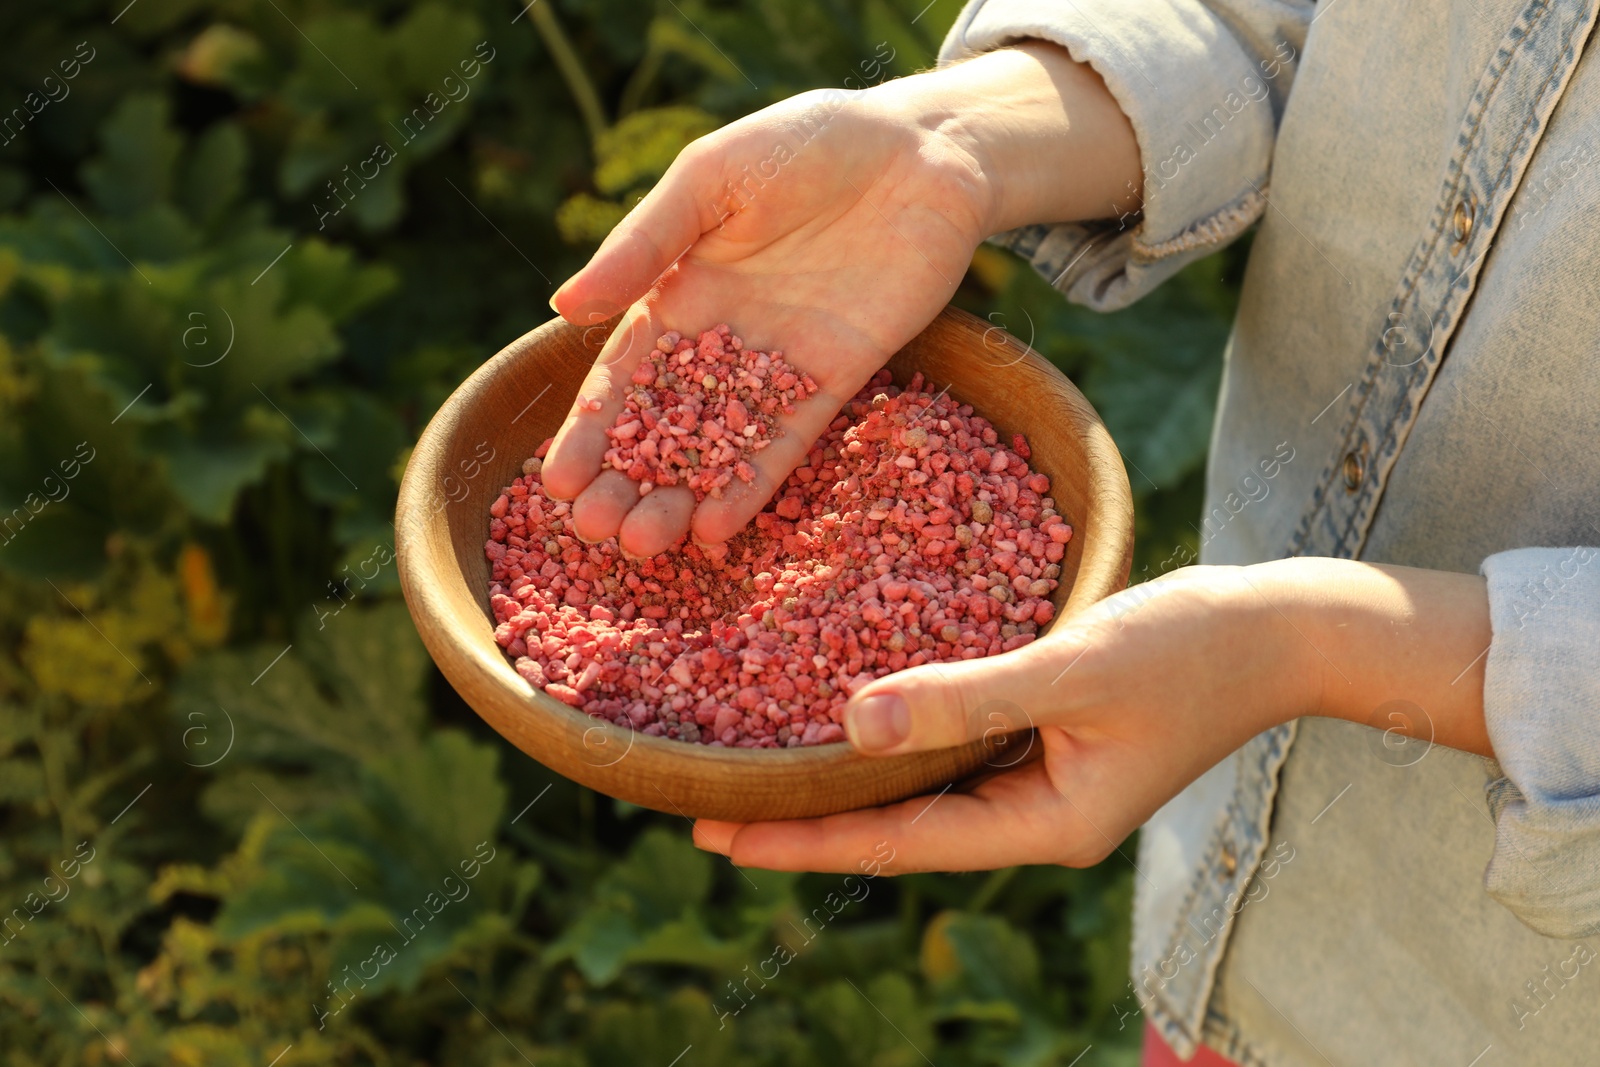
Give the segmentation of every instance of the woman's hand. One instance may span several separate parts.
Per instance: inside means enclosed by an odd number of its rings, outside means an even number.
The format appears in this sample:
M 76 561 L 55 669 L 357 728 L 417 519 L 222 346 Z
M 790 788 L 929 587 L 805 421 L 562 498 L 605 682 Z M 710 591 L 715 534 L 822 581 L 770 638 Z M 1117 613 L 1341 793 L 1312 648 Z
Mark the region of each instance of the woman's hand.
M 1295 559 L 1248 567 L 1194 567 L 1125 591 L 1062 623 L 1034 644 L 997 657 L 916 668 L 879 679 L 856 694 L 846 711 L 848 738 L 864 754 L 888 755 L 959 744 L 999 730 L 1036 726 L 1043 757 L 1002 771 L 970 789 L 819 819 L 748 825 L 700 820 L 694 840 L 744 866 L 790 870 L 850 871 L 883 840 L 895 848 L 891 873 L 988 869 L 1026 863 L 1094 864 L 1194 779 L 1264 729 L 1303 715 L 1325 715 L 1367 722 L 1391 701 L 1404 700 L 1422 711 L 1404 730 L 1419 739 L 1490 755 L 1482 711 L 1483 653 L 1489 642 L 1487 597 L 1481 577 L 1325 559 Z M 1381 729 L 1400 729 L 1399 721 L 1383 718 Z
M 588 265 L 559 289 L 551 303 L 570 322 L 590 326 L 628 309 L 585 381 L 581 396 L 601 401 L 597 412 L 575 405 L 557 436 L 542 471 L 545 487 L 557 499 L 574 499 L 574 529 L 589 542 L 617 535 L 626 551 L 645 556 L 667 549 L 690 530 L 704 544 L 725 541 L 758 512 L 850 396 L 946 305 L 983 237 L 1056 205 L 1032 200 L 1059 154 L 1126 123 L 1097 77 L 1052 46 L 1035 45 L 857 92 L 823 91 L 802 94 L 707 136 L 684 150 L 659 183 L 605 241 Z M 752 347 L 781 350 L 789 362 L 812 376 L 820 390 L 781 421 L 783 436 L 755 456 L 755 483 L 736 482 L 698 507 L 687 487 L 665 487 L 644 497 L 623 473 L 602 469 L 607 428 L 621 410 L 628 378 L 661 333 L 702 329 L 726 320 Z M 1126 190 L 1101 195 L 1057 171 L 1053 183 L 1062 212 L 1074 210 L 1073 194 L 1103 215 Z M 1076 172 L 1110 186 L 1101 158 L 1076 162 Z M 1009 115 L 993 118 L 1002 90 L 1013 94 Z M 1077 122 L 1067 131 L 1066 96 L 1084 99 L 1072 105 Z M 1029 138 L 1051 142 L 1051 154 L 1029 148 Z M 1125 164 L 1126 145 L 1110 161 Z
M 578 536 L 593 541 L 620 534 L 622 546 L 638 555 L 653 555 L 676 543 L 691 526 L 698 541 L 716 543 L 734 534 L 762 507 L 842 406 L 892 354 L 932 319 L 953 294 L 983 233 L 988 191 L 978 162 L 965 145 L 864 93 L 844 98 L 811 92 L 720 130 L 685 150 L 658 185 L 606 241 L 588 266 L 558 291 L 554 304 L 570 320 L 592 305 L 611 313 L 649 291 L 607 342 L 581 393 L 602 402 L 600 411 L 575 410 L 562 428 L 544 466 L 544 484 L 553 497 L 575 499 L 573 515 Z M 641 499 L 637 483 L 600 465 L 608 443 L 604 433 L 622 406 L 629 374 L 667 328 L 690 333 L 727 320 L 751 347 L 780 350 L 791 364 L 813 375 L 819 391 L 781 420 L 783 435 L 754 457 L 755 483 L 736 482 L 697 509 L 691 489 L 667 486 Z

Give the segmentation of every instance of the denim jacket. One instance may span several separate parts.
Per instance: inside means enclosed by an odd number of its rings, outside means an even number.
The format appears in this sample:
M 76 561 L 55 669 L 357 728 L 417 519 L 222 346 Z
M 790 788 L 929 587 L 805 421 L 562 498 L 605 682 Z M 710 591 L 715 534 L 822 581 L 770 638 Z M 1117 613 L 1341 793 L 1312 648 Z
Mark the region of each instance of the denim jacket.
M 1143 1014 L 1184 1057 L 1202 1042 L 1245 1064 L 1569 1064 L 1600 1060 L 1600 905 L 1600 576 L 1600 380 L 1600 65 L 1581 61 L 1596 17 L 1594 0 L 1011 0 L 970 0 L 941 49 L 942 62 L 1034 37 L 1054 41 L 1097 70 L 1132 122 L 1145 168 L 1142 212 L 1081 224 L 1032 225 L 1001 236 L 1071 299 L 1102 310 L 1126 306 L 1181 268 L 1259 224 L 1228 349 L 1201 522 L 1202 562 L 1243 564 L 1303 553 L 1485 574 L 1494 634 L 1486 655 L 1485 715 L 1498 763 L 1384 732 L 1404 718 L 1426 727 L 1427 709 L 1395 702 L 1372 709 L 1371 726 L 1307 719 L 1262 733 L 1171 801 L 1143 829 L 1136 867 L 1132 976 L 1117 1018 Z

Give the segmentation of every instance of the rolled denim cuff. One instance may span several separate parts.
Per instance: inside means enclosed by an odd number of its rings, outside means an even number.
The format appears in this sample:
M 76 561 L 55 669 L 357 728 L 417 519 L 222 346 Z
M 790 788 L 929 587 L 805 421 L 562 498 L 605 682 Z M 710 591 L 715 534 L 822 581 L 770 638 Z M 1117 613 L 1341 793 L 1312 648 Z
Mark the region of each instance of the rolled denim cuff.
M 1488 786 L 1489 806 L 1496 823 L 1495 848 L 1484 877 L 1487 892 L 1531 928 L 1552 938 L 1575 939 L 1600 934 L 1600 661 L 1600 548 L 1521 548 L 1487 557 L 1480 569 L 1487 580 L 1493 634 L 1486 664 L 1484 706 L 1488 734 L 1504 776 Z
M 1106 219 L 1089 222 L 1031 224 L 995 237 L 994 242 L 1018 252 L 1073 301 L 1104 311 L 1126 306 L 1189 263 L 1231 242 L 1262 214 L 1267 205 L 1269 164 L 1278 124 L 1309 17 L 1310 5 L 1259 0 L 969 0 L 941 46 L 940 61 L 946 63 L 1028 39 L 1053 41 L 1099 74 L 1135 129 L 1144 171 L 1143 212 L 1122 213 L 1108 202 Z

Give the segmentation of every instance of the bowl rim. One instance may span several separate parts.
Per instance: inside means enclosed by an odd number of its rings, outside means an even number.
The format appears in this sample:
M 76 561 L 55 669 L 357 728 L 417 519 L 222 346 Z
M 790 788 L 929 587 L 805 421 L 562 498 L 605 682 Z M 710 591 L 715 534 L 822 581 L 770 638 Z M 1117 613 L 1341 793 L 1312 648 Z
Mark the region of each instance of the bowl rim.
M 576 328 L 558 316 L 514 339 L 472 372 L 436 410 L 414 446 L 400 483 L 395 516 L 395 547 L 402 592 L 429 654 L 470 707 L 482 714 L 445 665 L 466 663 L 482 674 L 516 679 L 527 691 L 516 698 L 523 714 L 548 713 L 569 731 L 578 731 L 585 746 L 609 752 L 611 743 L 626 741 L 621 754 L 608 763 L 590 763 L 597 771 L 620 762 L 637 743 L 691 771 L 695 766 L 747 773 L 765 766 L 809 767 L 818 771 L 867 759 L 882 765 L 929 755 L 923 752 L 880 758 L 860 754 L 847 742 L 777 749 L 712 746 L 653 736 L 587 714 L 525 684 L 493 640 L 493 617 L 486 612 L 484 635 L 458 633 L 443 604 L 442 583 L 467 578 L 458 568 L 436 566 L 422 546 L 436 532 L 449 542 L 449 507 L 430 511 L 432 489 L 444 478 L 444 444 L 456 433 L 475 400 L 499 378 L 504 368 L 561 331 Z M 1098 526 L 1092 539 L 1086 538 L 1077 576 L 1066 603 L 1045 628 L 1055 625 L 1074 605 L 1078 610 L 1123 587 L 1130 572 L 1134 539 L 1131 492 L 1121 455 L 1097 411 L 1063 372 L 1008 332 L 954 306 L 946 306 L 928 326 L 942 322 L 982 333 L 983 343 L 1012 357 L 1011 363 L 1028 363 L 1033 371 L 1058 380 L 1087 417 L 1077 427 L 1090 458 L 1085 494 L 1124 513 Z M 974 745 L 992 749 L 1005 740 L 987 738 L 943 751 L 958 753 Z M 1112 565 L 1090 566 L 1090 558 L 1121 557 Z M 467 586 L 481 604 L 488 594 Z M 679 808 L 665 792 L 661 794 L 672 808 Z

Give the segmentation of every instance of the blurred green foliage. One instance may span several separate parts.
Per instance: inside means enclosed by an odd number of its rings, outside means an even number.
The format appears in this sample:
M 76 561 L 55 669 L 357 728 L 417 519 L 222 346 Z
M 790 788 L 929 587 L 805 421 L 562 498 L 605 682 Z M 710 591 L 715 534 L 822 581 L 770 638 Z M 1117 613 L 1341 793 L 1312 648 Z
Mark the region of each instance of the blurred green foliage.
M 841 879 L 739 871 L 691 847 L 684 822 L 624 806 L 557 779 L 489 734 L 435 674 L 396 595 L 389 517 L 409 444 L 444 397 L 489 352 L 546 317 L 545 299 L 689 139 L 797 90 L 911 73 L 929 65 L 956 0 L 542 0 L 528 8 L 486 0 L 66 0 L 0 12 L 0 633 L 0 1059 L 23 1065 L 596 1064 L 1047 1064 L 1068 1062 L 1093 1043 L 1097 1063 L 1133 1063 L 1137 1025 L 1118 1026 L 1128 937 L 1128 864 L 875 880 L 811 940 L 803 926 Z M 1240 252 L 1199 264 L 1132 312 L 1100 317 L 1069 306 L 1007 253 L 983 249 L 957 301 L 1028 340 L 1085 386 L 1125 449 L 1141 512 L 1139 569 L 1154 573 L 1190 529 Z M 757 987 L 747 978 L 782 947 L 794 959 Z

